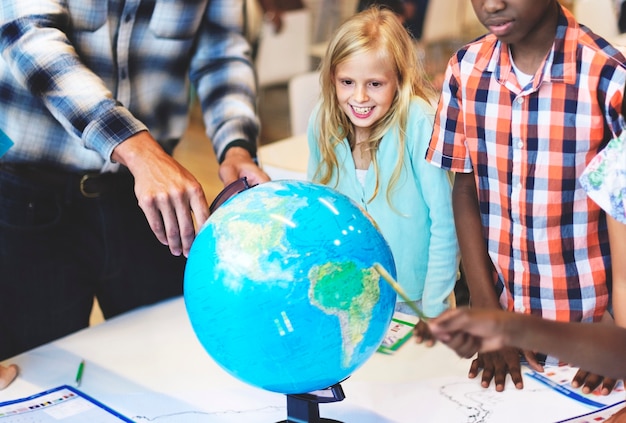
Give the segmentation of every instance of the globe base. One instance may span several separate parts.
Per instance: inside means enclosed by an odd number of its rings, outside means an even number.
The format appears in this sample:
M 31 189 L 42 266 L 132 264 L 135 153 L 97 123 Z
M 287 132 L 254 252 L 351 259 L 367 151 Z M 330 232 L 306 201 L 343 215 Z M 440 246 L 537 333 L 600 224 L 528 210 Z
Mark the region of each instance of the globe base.
M 345 397 L 342 386 L 338 383 L 328 388 L 304 394 L 291 394 L 287 395 L 287 407 L 288 419 L 277 423 L 343 423 L 339 421 L 320 417 L 319 410 L 319 403 L 325 403 L 342 401 Z

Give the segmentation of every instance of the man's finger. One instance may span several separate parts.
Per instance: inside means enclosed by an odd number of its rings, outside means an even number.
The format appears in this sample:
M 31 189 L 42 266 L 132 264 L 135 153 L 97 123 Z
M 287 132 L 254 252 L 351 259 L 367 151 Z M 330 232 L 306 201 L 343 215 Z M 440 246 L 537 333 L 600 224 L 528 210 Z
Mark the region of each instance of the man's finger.
M 18 374 L 18 367 L 13 364 L 8 366 L 0 366 L 0 390 L 4 389 L 11 384 Z

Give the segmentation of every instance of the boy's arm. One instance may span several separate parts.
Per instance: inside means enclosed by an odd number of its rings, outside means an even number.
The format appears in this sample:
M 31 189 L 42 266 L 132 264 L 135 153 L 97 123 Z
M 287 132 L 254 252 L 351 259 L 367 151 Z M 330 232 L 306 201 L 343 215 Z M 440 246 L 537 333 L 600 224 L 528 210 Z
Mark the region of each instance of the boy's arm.
M 607 214 L 607 219 L 612 262 L 612 281 L 613 285 L 611 302 L 612 300 L 615 324 L 622 327 L 626 327 L 626 290 L 626 263 L 622 260 L 615 260 L 616 257 L 624 257 L 626 254 L 626 224 L 621 223 L 616 220 Z M 589 372 L 589 368 L 583 366 L 577 373 L 572 381 L 572 386 L 581 388 L 584 393 L 589 393 L 600 387 L 602 395 L 607 395 L 611 393 L 617 384 L 617 380 L 612 378 L 610 373 L 604 373 L 594 374 Z
M 471 306 L 475 308 L 501 309 L 494 287 L 493 280 L 492 263 L 488 254 L 482 231 L 482 226 L 474 177 L 474 173 L 456 173 L 453 189 L 453 208 L 456 228 L 461 254 L 461 261 L 470 293 Z M 524 388 L 521 374 L 519 353 L 517 349 L 507 347 L 494 352 L 482 353 L 472 362 L 469 373 L 470 378 L 476 378 L 482 368 L 483 373 L 481 385 L 487 388 L 493 378 L 497 391 L 503 391 L 506 375 L 510 374 L 513 382 L 518 389 Z
M 626 261 L 622 259 L 626 256 L 626 224 L 619 222 L 607 214 L 607 220 L 612 261 L 612 276 L 613 286 L 612 301 L 615 323 L 619 326 L 626 327 Z
M 454 217 L 457 235 L 462 257 L 463 269 L 467 280 L 472 306 L 483 308 L 501 308 L 494 288 L 493 279 L 492 264 L 484 240 L 474 177 L 474 173 L 455 173 L 452 196 Z

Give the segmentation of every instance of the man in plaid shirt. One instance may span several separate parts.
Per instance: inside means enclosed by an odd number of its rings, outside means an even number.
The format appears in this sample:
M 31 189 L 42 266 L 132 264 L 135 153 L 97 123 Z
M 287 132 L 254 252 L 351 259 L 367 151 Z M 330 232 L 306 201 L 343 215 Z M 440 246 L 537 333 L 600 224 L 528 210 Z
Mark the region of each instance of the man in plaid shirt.
M 432 138 L 426 158 L 433 164 L 456 172 L 453 199 L 456 226 L 473 307 L 500 308 L 556 320 L 595 322 L 601 320 L 607 308 L 610 290 L 610 256 L 605 216 L 597 205 L 588 199 L 577 179 L 590 159 L 614 136 L 622 132 L 619 117 L 626 74 L 623 56 L 605 41 L 576 23 L 574 17 L 555 0 L 473 0 L 474 11 L 490 33 L 460 49 L 449 62 Z M 482 386 L 487 387 L 493 377 L 497 390 L 503 390 L 506 374 L 510 373 L 516 386 L 522 388 L 519 351 L 506 349 L 496 353 L 479 354 L 470 369 L 470 377 L 476 377 L 483 368 Z M 580 371 L 574 381 L 588 391 L 601 383 L 603 378 Z M 542 368 L 533 353 L 525 352 L 527 360 L 536 369 Z M 610 392 L 616 381 L 604 380 L 604 393 Z
M 15 143 L 0 161 L 0 360 L 86 326 L 95 293 L 107 318 L 138 306 L 181 294 L 185 260 L 198 227 L 208 218 L 208 205 L 199 182 L 170 155 L 187 126 L 191 82 L 202 106 L 204 122 L 220 164 L 219 175 L 225 185 L 245 175 L 252 184 L 269 180 L 255 162 L 259 124 L 255 109 L 256 93 L 254 70 L 243 34 L 243 3 L 236 0 L 2 0 L 0 10 L 0 127 Z

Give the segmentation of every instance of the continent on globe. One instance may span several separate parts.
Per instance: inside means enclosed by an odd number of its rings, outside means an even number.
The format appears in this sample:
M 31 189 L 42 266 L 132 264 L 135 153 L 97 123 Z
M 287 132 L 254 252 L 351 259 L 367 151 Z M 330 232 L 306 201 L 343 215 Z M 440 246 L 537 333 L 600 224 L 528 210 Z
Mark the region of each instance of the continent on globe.
M 343 360 L 346 367 L 350 365 L 354 348 L 361 342 L 370 322 L 373 310 L 380 297 L 379 280 L 379 274 L 373 269 L 362 269 L 352 262 L 344 263 L 328 263 L 321 266 L 314 266 L 308 275 L 311 282 L 310 297 L 311 303 L 318 306 L 325 312 L 338 317 L 343 339 L 345 343 Z M 336 296 L 337 286 L 349 286 L 352 292 L 345 296 Z M 353 280 L 359 281 L 362 283 L 348 283 Z

